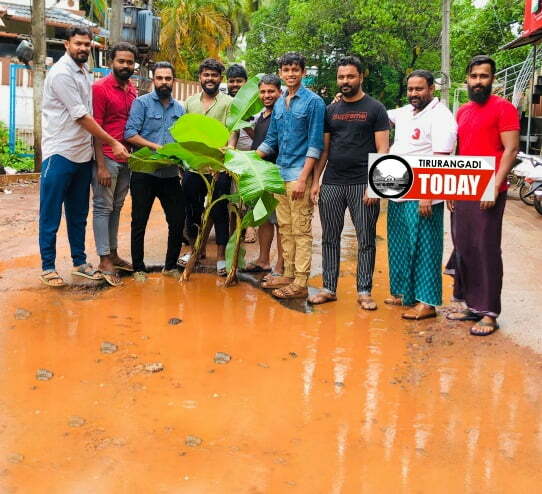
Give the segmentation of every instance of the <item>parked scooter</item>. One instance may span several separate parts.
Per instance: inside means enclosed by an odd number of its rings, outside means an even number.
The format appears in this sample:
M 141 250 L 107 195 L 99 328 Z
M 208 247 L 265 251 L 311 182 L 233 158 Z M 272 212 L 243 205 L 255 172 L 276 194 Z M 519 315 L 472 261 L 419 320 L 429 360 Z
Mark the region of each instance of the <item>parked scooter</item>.
M 534 160 L 538 159 L 538 157 L 519 152 L 516 159 L 516 163 L 517 163 L 511 171 L 508 179 L 510 187 L 515 188 L 521 201 L 527 205 L 532 206 L 534 203 L 534 195 L 529 193 L 532 185 L 524 179 L 531 174 L 535 169 Z
M 519 152 L 518 158 L 522 159 L 522 162 L 526 161 L 530 161 L 532 167 L 530 170 L 526 170 L 525 179 L 524 178 L 525 183 L 529 184 L 529 189 L 525 197 L 526 200 L 530 200 L 538 213 L 542 215 L 542 157 L 529 156 Z

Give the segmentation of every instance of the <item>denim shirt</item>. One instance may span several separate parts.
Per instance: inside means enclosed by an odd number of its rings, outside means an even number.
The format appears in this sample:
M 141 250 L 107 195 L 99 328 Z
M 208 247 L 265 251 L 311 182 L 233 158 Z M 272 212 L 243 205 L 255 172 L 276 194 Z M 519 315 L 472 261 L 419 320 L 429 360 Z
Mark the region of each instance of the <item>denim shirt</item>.
M 144 138 L 156 144 L 162 145 L 175 141 L 168 130 L 185 112 L 181 104 L 172 97 L 168 106 L 164 107 L 155 91 L 152 92 L 139 97 L 133 102 L 125 129 L 124 137 L 127 139 L 137 134 Z M 177 177 L 179 173 L 178 165 L 174 165 L 162 168 L 152 174 L 160 178 Z
M 293 181 L 298 179 L 304 166 L 306 157 L 319 158 L 324 147 L 323 139 L 324 121 L 326 108 L 322 99 L 317 95 L 303 86 L 302 85 L 291 99 L 289 109 L 286 105 L 287 90 L 275 103 L 268 132 L 264 141 L 257 149 L 267 155 L 274 153 L 278 154 L 276 162 L 280 169 L 282 178 L 286 181 Z

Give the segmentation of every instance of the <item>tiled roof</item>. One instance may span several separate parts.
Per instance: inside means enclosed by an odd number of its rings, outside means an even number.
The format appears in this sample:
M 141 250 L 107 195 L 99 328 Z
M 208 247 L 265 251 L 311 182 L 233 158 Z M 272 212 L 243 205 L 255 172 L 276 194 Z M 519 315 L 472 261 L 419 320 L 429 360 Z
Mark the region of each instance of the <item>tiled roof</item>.
M 98 27 L 96 24 L 83 17 L 65 10 L 57 8 L 46 8 L 46 24 L 73 25 L 83 25 L 92 28 Z M 0 13 L 5 15 L 8 17 L 15 17 L 30 22 L 32 13 L 30 6 L 24 6 L 7 3 L 0 1 Z

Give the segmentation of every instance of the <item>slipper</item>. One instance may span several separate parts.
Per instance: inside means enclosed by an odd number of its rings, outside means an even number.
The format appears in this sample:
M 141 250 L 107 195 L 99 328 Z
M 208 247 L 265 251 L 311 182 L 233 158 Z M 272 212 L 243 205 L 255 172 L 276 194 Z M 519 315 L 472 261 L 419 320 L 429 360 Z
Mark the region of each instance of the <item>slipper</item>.
M 259 285 L 263 288 L 267 288 L 272 289 L 284 287 L 289 285 L 294 282 L 294 277 L 287 277 L 280 275 L 262 283 Z
M 262 282 L 266 282 L 271 280 L 274 278 L 283 276 L 283 273 L 275 272 L 277 271 L 272 271 L 264 276 L 261 280 Z
M 370 295 L 358 295 L 358 297 L 357 301 L 361 308 L 365 310 L 372 311 L 376 310 L 377 309 L 377 305 Z
M 402 319 L 413 320 L 421 320 L 429 318 L 437 317 L 436 309 L 432 306 L 428 308 L 426 307 L 421 308 L 415 307 L 401 315 Z
M 226 262 L 225 260 L 220 260 L 216 262 L 217 271 L 217 275 L 220 277 L 227 277 Z
M 324 304 L 329 302 L 336 301 L 337 299 L 336 295 L 325 290 L 321 290 L 307 299 L 308 303 L 314 305 Z
M 453 321 L 480 321 L 484 317 L 473 312 L 468 309 L 463 310 L 458 312 L 452 312 L 446 315 L 446 319 Z M 457 314 L 460 317 L 451 317 Z
M 189 261 L 191 256 L 191 253 L 187 253 L 178 258 L 177 265 L 183 268 L 185 268 Z
M 487 336 L 493 333 L 499 329 L 499 325 L 496 321 L 492 322 L 488 322 L 478 321 L 475 325 L 471 327 L 469 331 L 471 335 L 478 336 Z M 480 327 L 485 328 L 490 328 L 489 331 L 476 331 L 477 326 L 479 329 Z
M 50 271 L 39 276 L 41 281 L 48 286 L 56 288 L 64 287 L 66 284 L 60 275 L 55 271 Z
M 282 299 L 289 299 L 306 298 L 308 295 L 308 288 L 306 287 L 300 286 L 294 283 L 289 284 L 289 285 L 276 289 L 272 291 L 272 295 L 277 298 Z
M 95 281 L 103 279 L 104 277 L 101 272 L 93 268 L 91 264 L 87 263 L 73 268 L 72 273 L 71 271 L 72 276 L 78 276 L 86 278 Z
M 240 270 L 241 272 L 250 273 L 266 273 L 271 272 L 271 268 L 264 268 L 254 262 L 249 262 L 244 269 Z
M 120 279 L 119 274 L 115 271 L 108 271 L 102 270 L 101 273 L 108 284 L 114 287 L 116 287 L 122 285 L 123 283 Z
M 118 270 L 126 271 L 127 272 L 134 272 L 133 266 L 129 263 L 121 259 L 122 262 L 115 263 L 113 267 Z

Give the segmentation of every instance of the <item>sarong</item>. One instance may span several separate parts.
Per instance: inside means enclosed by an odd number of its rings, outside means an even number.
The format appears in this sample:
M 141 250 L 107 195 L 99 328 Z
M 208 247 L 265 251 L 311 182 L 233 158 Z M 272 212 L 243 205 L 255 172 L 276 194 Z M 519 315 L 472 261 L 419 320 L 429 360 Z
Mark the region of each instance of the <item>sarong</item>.
M 454 243 L 454 260 L 450 259 L 448 265 L 455 267 L 454 282 L 454 299 L 464 301 L 469 309 L 478 314 L 496 317 L 501 313 L 501 294 L 503 274 L 503 267 L 501 251 L 502 223 L 506 200 L 506 192 L 501 192 L 498 196 L 494 207 L 484 210 L 480 210 L 480 203 L 475 201 L 456 201 L 454 214 L 452 216 L 452 235 Z
M 423 218 L 419 213 L 419 201 L 389 202 L 388 205 L 387 227 L 388 233 L 388 253 L 390 284 L 390 291 L 392 295 L 403 297 L 403 304 L 409 305 L 419 302 L 434 306 L 442 305 L 442 277 L 443 233 L 443 222 L 444 202 L 432 206 L 432 216 Z

